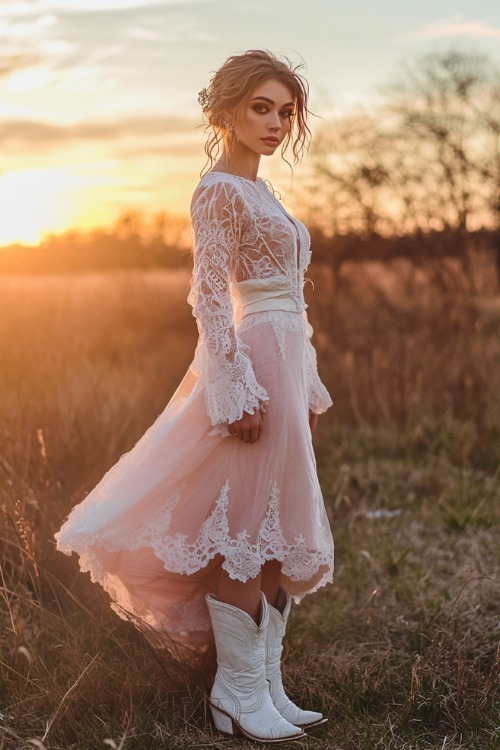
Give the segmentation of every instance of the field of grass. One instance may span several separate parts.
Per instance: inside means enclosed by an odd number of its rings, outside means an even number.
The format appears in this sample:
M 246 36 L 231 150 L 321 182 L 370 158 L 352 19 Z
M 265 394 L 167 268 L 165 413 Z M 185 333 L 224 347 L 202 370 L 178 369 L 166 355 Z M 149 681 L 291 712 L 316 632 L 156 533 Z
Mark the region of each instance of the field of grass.
M 336 582 L 294 608 L 286 642 L 284 675 L 289 694 L 301 704 L 324 711 L 331 721 L 292 746 L 321 750 L 497 750 L 500 744 L 500 408 L 500 357 L 498 300 L 471 300 L 454 291 L 440 292 L 426 275 L 399 264 L 383 274 L 374 266 L 345 267 L 339 290 L 333 290 L 324 268 L 310 271 L 316 290 L 308 311 L 315 328 L 320 370 L 336 404 L 321 420 L 314 437 L 319 473 L 336 543 Z M 136 271 L 67 276 L 0 278 L 0 511 L 1 515 L 0 700 L 0 750 L 98 750 L 174 750 L 251 747 L 247 740 L 226 738 L 211 729 L 204 697 L 213 675 L 213 653 L 196 665 L 181 664 L 152 648 L 131 625 L 122 621 L 110 610 L 107 596 L 78 571 L 78 564 L 55 550 L 53 534 L 71 507 L 82 499 L 123 452 L 130 449 L 164 407 L 191 360 L 196 339 L 195 323 L 186 302 L 187 272 Z

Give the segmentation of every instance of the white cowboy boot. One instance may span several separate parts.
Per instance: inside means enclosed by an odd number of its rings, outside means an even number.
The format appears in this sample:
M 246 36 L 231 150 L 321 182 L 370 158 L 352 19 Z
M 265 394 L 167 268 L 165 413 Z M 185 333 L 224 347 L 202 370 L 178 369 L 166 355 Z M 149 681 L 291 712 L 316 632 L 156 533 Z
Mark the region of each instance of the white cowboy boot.
M 266 653 L 266 677 L 270 684 L 270 692 L 273 703 L 281 715 L 289 722 L 299 727 L 307 728 L 326 723 L 327 719 L 319 712 L 302 710 L 289 699 L 284 691 L 280 666 L 282 650 L 282 643 L 291 606 L 291 597 L 285 589 L 280 587 L 277 598 L 276 607 L 269 605 L 269 621 L 267 630 Z
M 304 731 L 285 720 L 273 705 L 265 675 L 266 632 L 269 615 L 266 598 L 261 594 L 261 622 L 258 626 L 249 614 L 231 605 L 218 601 L 213 594 L 207 594 L 206 599 L 214 632 L 218 667 L 210 698 L 210 707 L 215 727 L 222 732 L 233 735 L 235 725 L 248 738 L 265 743 L 284 742 L 304 736 Z

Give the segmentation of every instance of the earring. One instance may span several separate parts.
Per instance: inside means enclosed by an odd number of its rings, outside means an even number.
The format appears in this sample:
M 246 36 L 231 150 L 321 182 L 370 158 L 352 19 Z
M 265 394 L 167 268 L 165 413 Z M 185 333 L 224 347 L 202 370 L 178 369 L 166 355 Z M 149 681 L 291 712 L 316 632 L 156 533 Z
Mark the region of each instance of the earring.
M 226 125 L 226 129 L 230 138 L 233 138 L 235 133 L 234 124 L 231 122 L 224 124 Z

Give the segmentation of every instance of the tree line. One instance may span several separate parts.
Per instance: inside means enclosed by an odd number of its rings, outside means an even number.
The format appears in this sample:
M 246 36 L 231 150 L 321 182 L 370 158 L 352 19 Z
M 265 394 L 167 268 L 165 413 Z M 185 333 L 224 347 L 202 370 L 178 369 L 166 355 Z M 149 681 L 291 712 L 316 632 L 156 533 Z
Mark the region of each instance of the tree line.
M 103 270 L 161 268 L 172 270 L 188 267 L 191 261 L 189 222 L 187 218 L 170 215 L 166 212 L 160 212 L 148 218 L 138 211 L 127 211 L 119 217 L 113 226 L 108 229 L 99 228 L 88 231 L 72 229 L 57 235 L 51 233 L 37 246 L 11 245 L 0 250 L 0 273 L 29 273 L 76 272 Z

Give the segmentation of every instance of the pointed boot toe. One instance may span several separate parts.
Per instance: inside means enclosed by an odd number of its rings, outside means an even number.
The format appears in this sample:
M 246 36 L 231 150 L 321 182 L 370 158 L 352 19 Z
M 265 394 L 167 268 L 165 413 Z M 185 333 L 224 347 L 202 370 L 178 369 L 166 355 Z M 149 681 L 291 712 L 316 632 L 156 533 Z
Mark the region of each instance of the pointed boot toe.
M 321 713 L 302 709 L 293 703 L 287 696 L 283 687 L 281 669 L 282 644 L 286 629 L 287 622 L 291 606 L 291 597 L 285 589 L 280 587 L 275 608 L 268 604 L 269 614 L 266 643 L 266 677 L 270 685 L 270 695 L 276 708 L 284 719 L 295 726 L 306 729 L 326 723 L 327 719 Z

